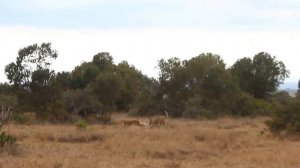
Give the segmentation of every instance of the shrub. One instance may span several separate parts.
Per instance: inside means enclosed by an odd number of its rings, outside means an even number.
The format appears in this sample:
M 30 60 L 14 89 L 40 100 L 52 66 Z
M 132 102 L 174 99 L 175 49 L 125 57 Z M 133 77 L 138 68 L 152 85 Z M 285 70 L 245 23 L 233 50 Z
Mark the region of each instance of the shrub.
M 233 115 L 242 116 L 249 116 L 262 115 L 266 115 L 270 114 L 276 110 L 276 106 L 275 106 L 271 103 L 261 99 L 257 99 L 250 95 L 246 93 L 242 93 L 239 98 L 236 102 L 234 107 L 233 107 L 231 112 Z
M 184 111 L 182 116 L 186 118 L 190 118 L 195 119 L 203 117 L 207 118 L 212 119 L 216 117 L 217 117 L 217 115 L 211 111 L 204 108 L 198 108 L 191 106 L 192 107 L 187 107 Z
M 298 100 L 294 100 L 289 102 L 288 102 L 286 106 L 283 106 L 273 114 L 271 120 L 267 121 L 266 123 L 269 127 L 271 131 L 275 133 L 279 133 L 282 131 L 286 131 L 293 134 L 299 134 L 300 132 L 300 101 Z
M 12 119 L 15 123 L 20 124 L 28 124 L 32 122 L 32 119 L 33 121 L 35 117 L 30 116 L 29 114 L 21 113 L 15 113 L 14 115 L 13 113 Z
M 87 90 L 76 90 L 72 91 L 66 91 L 63 95 L 63 101 L 64 105 L 69 113 L 73 115 L 77 115 L 83 118 L 87 118 L 89 114 L 90 115 L 98 115 L 97 119 L 101 121 L 101 120 L 106 121 L 106 120 L 110 120 L 110 113 L 107 112 L 103 110 L 101 102 L 98 101 L 94 95 Z
M 16 138 L 12 136 L 7 134 L 4 132 L 3 131 L 0 135 L 0 148 L 2 148 L 6 145 L 14 145 L 16 141 Z
M 203 101 L 203 100 L 200 96 L 196 96 L 196 97 L 189 98 L 187 102 L 186 103 L 185 107 L 186 107 L 183 112 L 182 116 L 186 118 L 198 118 L 203 117 L 212 119 L 216 117 L 217 117 L 217 115 L 215 111 L 208 110 L 208 109 L 204 107 L 202 103 Z
M 85 130 L 88 124 L 85 120 L 82 119 L 78 121 L 75 123 L 75 127 L 76 126 L 78 130 Z

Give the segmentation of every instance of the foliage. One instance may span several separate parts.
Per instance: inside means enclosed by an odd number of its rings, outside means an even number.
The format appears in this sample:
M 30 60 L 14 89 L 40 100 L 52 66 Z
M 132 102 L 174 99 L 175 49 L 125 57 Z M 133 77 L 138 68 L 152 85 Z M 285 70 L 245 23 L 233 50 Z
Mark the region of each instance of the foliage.
M 76 128 L 79 130 L 85 130 L 86 129 L 88 124 L 85 120 L 81 119 L 75 123 Z
M 283 106 L 273 114 L 271 120 L 268 121 L 267 124 L 272 132 L 278 133 L 282 131 L 286 131 L 293 134 L 299 134 L 300 132 L 300 101 L 298 100 L 292 100 L 291 102 L 290 100 L 286 106 Z
M 14 95 L 14 90 L 13 86 L 8 84 L 9 83 L 0 83 L 0 94 L 3 95 Z
M 100 113 L 100 109 L 102 108 L 102 104 L 90 93 L 86 90 L 70 90 L 63 93 L 62 100 L 68 112 L 73 115 L 83 117 L 87 117 L 87 115 Z
M 184 102 L 188 95 L 189 94 L 188 89 L 186 86 L 186 72 L 184 68 L 184 63 L 177 58 L 171 58 L 167 60 L 160 59 L 158 66 L 160 71 L 159 73 L 159 77 L 160 87 L 158 93 L 158 95 L 161 100 L 160 99 L 161 104 L 160 105 L 161 111 L 165 110 L 169 111 L 172 115 L 178 117 L 182 115 L 182 111 L 184 108 Z
M 106 73 L 101 73 L 96 77 L 95 82 L 90 83 L 89 87 L 90 91 L 94 93 L 98 101 L 102 103 L 103 107 L 102 108 L 103 111 L 108 111 L 110 112 L 116 109 L 116 103 L 121 94 L 121 90 L 123 83 L 119 74 L 111 72 L 104 72 Z
M 31 116 L 27 115 L 23 113 L 17 112 L 19 113 L 14 113 L 12 117 L 12 119 L 15 123 L 20 124 L 27 124 L 32 123 L 34 118 Z
M 0 148 L 2 148 L 6 145 L 11 145 L 15 144 L 16 140 L 17 139 L 13 136 L 9 135 L 4 132 L 3 131 L 0 135 Z
M 54 121 L 76 120 L 80 118 L 90 121 L 92 117 L 105 122 L 109 122 L 113 111 L 129 112 L 136 115 L 154 115 L 166 110 L 172 117 L 186 117 L 195 118 L 202 117 L 213 118 L 226 115 L 242 116 L 265 115 L 272 113 L 277 108 L 284 108 L 291 98 L 285 93 L 275 93 L 279 85 L 288 77 L 289 73 L 284 64 L 275 57 L 263 52 L 257 54 L 252 58 L 244 58 L 237 60 L 233 66 L 227 69 L 223 59 L 218 55 L 210 53 L 203 53 L 190 59 L 182 60 L 178 58 L 162 59 L 158 62 L 159 75 L 157 79 L 147 77 L 134 67 L 125 61 L 115 64 L 112 55 L 107 52 L 98 52 L 90 62 L 83 62 L 71 71 L 55 73 L 50 67 L 53 60 L 57 59 L 57 51 L 51 49 L 51 43 L 44 43 L 40 45 L 34 44 L 19 50 L 16 61 L 6 65 L 5 72 L 10 84 L 0 84 L 0 105 L 18 111 L 14 117 L 21 122 L 26 121 L 26 117 L 22 118 L 22 112 L 35 112 L 38 119 Z
M 166 109 L 170 111 L 171 115 L 179 117 L 183 115 L 191 115 L 191 110 L 198 114 L 196 108 L 203 109 L 203 111 L 212 113 L 205 116 L 212 115 L 216 115 L 219 113 L 229 113 L 235 103 L 236 99 L 240 93 L 240 90 L 236 79 L 229 71 L 225 69 L 225 65 L 220 56 L 209 53 L 202 54 L 189 60 L 181 61 L 176 58 L 172 58 L 166 61 L 161 59 L 159 63 L 160 73 L 160 80 L 161 88 L 160 93 L 162 105 L 162 109 Z M 188 104 L 190 100 L 193 100 L 192 107 Z M 199 99 L 196 101 L 193 99 Z
M 186 103 L 186 107 L 183 112 L 182 116 L 186 118 L 191 118 L 195 119 L 203 117 L 206 118 L 216 118 L 217 116 L 216 111 L 211 111 L 204 107 L 203 104 L 203 97 L 199 96 L 201 95 L 196 95 L 193 97 L 189 98 L 187 102 Z
M 33 44 L 19 50 L 18 55 L 16 62 L 13 62 L 9 64 L 5 67 L 5 72 L 10 83 L 13 83 L 16 87 L 27 89 L 28 86 L 31 78 L 32 73 L 37 70 L 41 70 L 48 69 L 51 64 L 52 60 L 56 59 L 57 57 L 57 53 L 56 51 L 51 49 L 51 43 L 42 43 L 41 45 Z
M 143 87 L 145 78 L 143 78 L 143 76 L 141 72 L 137 70 L 134 66 L 129 65 L 126 61 L 123 61 L 116 66 L 116 71 L 120 78 L 122 83 L 120 90 L 120 95 L 116 102 L 117 110 L 120 111 L 129 111 L 130 109 L 137 99 L 142 88 Z
M 75 67 L 75 68 L 72 73 L 71 80 L 71 84 L 73 89 L 82 89 L 86 88 L 88 84 L 94 81 L 96 77 L 100 72 L 100 69 L 94 64 L 90 62 L 84 62 L 79 66 Z
M 277 60 L 276 57 L 264 52 L 260 52 L 254 56 L 253 61 L 249 58 L 243 58 L 238 60 L 231 68 L 232 73 L 238 77 L 239 79 L 240 88 L 244 91 L 252 95 L 256 98 L 262 98 L 266 99 L 270 94 L 275 92 L 280 84 L 289 76 L 289 72 L 286 68 L 283 62 Z
M 300 98 L 300 79 L 298 82 L 298 89 L 296 95 L 297 98 Z
M 111 71 L 114 66 L 113 61 L 113 57 L 109 54 L 111 53 L 105 52 L 101 52 L 97 54 L 93 57 L 92 63 L 98 67 L 101 72 L 106 71 Z
M 55 75 L 54 72 L 49 70 L 50 69 L 46 69 L 44 70 L 38 70 L 32 73 L 32 79 L 30 84 L 30 88 L 31 92 L 30 91 L 29 97 L 31 101 L 30 105 L 34 105 L 32 107 L 33 111 L 37 112 L 37 117 L 42 116 L 44 112 L 46 112 L 49 106 L 53 106 L 56 102 L 60 95 L 60 93 L 54 82 Z M 55 110 L 57 109 L 52 109 Z
M 142 82 L 143 80 L 143 84 L 140 86 L 139 93 L 139 94 L 136 101 L 135 100 L 134 109 L 133 107 L 131 113 L 135 115 L 143 115 L 150 116 L 155 115 L 158 110 L 159 112 L 160 106 L 161 108 L 162 103 L 160 103 L 160 100 L 158 92 L 159 88 L 159 82 L 153 78 L 151 78 L 143 77 Z
M 5 71 L 10 83 L 14 85 L 19 107 L 19 110 L 26 111 L 33 111 L 37 112 L 38 116 L 44 116 L 44 112 L 46 111 L 48 106 L 55 104 L 59 96 L 58 90 L 54 83 L 55 73 L 49 69 L 53 60 L 57 59 L 57 51 L 51 49 L 51 43 L 42 43 L 41 45 L 33 44 L 19 50 L 18 55 L 15 62 L 13 62 L 6 66 Z
M 66 72 L 64 71 L 62 72 L 58 72 L 55 76 L 55 82 L 57 86 L 58 87 L 63 90 L 71 89 L 72 87 L 72 76 L 70 72 Z
M 235 104 L 231 110 L 231 114 L 235 116 L 252 116 L 265 115 L 269 115 L 277 109 L 277 108 L 273 103 L 265 101 L 266 100 L 257 99 L 247 93 L 242 93 L 237 99 L 237 100 L 235 103 Z
M 238 77 L 240 89 L 248 93 L 252 93 L 254 92 L 253 89 L 254 89 L 252 85 L 253 85 L 254 76 L 253 73 L 254 73 L 252 59 L 250 58 L 244 57 L 244 58 L 237 60 L 231 68 L 230 71 L 231 69 L 232 74 L 236 75 Z
M 16 108 L 17 104 L 17 100 L 16 96 L 12 95 L 2 94 L 0 94 L 0 108 L 7 108 L 5 109 L 9 108 L 12 109 Z

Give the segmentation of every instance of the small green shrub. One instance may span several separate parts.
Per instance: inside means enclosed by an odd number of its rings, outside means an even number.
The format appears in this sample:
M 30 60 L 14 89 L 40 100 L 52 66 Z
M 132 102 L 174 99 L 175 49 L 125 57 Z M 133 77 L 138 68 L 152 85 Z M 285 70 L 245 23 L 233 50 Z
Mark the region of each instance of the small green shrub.
M 81 130 L 85 130 L 86 129 L 88 124 L 87 121 L 86 121 L 82 119 L 78 121 L 75 123 L 75 125 L 77 128 L 77 129 Z
M 6 145 L 14 145 L 16 141 L 16 138 L 13 136 L 9 135 L 4 132 L 3 131 L 0 135 L 0 148 L 2 148 Z

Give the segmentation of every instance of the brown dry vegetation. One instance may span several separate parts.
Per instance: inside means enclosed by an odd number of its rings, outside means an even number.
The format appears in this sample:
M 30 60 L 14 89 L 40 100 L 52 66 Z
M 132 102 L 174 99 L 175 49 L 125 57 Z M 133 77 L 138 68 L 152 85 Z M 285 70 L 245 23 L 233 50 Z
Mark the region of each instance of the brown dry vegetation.
M 121 168 L 156 168 L 160 167 L 171 168 L 197 168 L 201 167 L 240 168 L 257 168 L 262 167 L 275 168 L 300 167 L 300 162 L 299 158 L 300 150 L 300 142 L 296 140 L 286 139 L 280 139 L 262 132 L 266 126 L 264 124 L 265 118 L 258 118 L 254 119 L 246 118 L 241 119 L 224 118 L 212 121 L 196 121 L 180 119 L 170 119 L 167 127 L 156 128 L 140 127 L 135 126 L 129 127 L 123 127 L 119 125 L 89 125 L 85 131 L 78 131 L 74 125 L 52 125 L 48 124 L 42 125 L 7 125 L 4 129 L 9 133 L 17 137 L 17 148 L 12 152 L 2 152 L 0 155 L 0 168 L 35 168 L 39 167 L 48 168 Z M 117 120 L 124 117 L 118 116 Z

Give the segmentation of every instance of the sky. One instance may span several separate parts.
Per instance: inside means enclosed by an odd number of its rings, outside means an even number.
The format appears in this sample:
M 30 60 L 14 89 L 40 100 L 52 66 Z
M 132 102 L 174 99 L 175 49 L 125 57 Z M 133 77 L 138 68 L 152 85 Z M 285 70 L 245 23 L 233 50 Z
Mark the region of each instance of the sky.
M 113 56 L 115 63 L 125 60 L 150 77 L 158 77 L 158 71 L 156 67 L 159 59 L 177 57 L 183 60 L 191 58 L 200 54 L 209 52 L 220 55 L 229 68 L 237 59 L 244 57 L 252 57 L 259 52 L 263 51 L 271 54 L 284 63 L 290 71 L 290 77 L 286 81 L 289 87 L 297 88 L 296 84 L 300 77 L 300 68 L 298 59 L 300 55 L 300 1 L 296 0 L 172 0 L 18 0 L 12 1 L 0 0 L 0 82 L 7 81 L 4 71 L 5 66 L 16 59 L 18 50 L 34 43 L 51 42 L 52 48 L 58 50 L 58 57 L 53 64 L 53 68 L 57 71 L 70 71 L 84 61 L 91 61 L 93 56 L 99 52 L 108 52 Z

